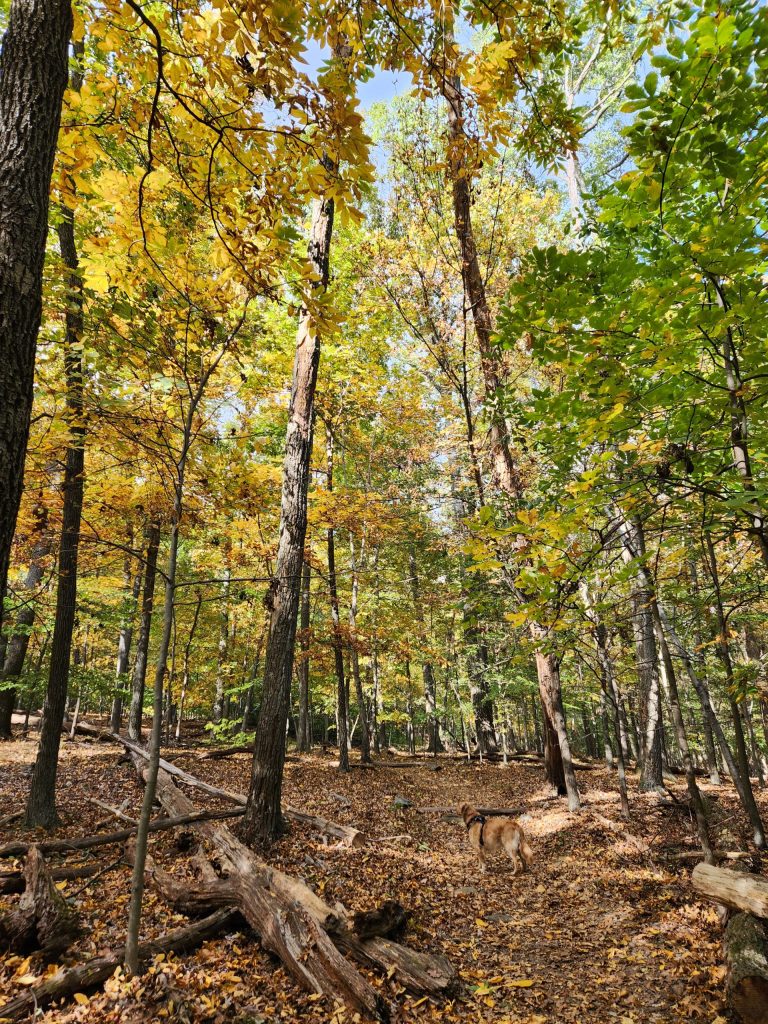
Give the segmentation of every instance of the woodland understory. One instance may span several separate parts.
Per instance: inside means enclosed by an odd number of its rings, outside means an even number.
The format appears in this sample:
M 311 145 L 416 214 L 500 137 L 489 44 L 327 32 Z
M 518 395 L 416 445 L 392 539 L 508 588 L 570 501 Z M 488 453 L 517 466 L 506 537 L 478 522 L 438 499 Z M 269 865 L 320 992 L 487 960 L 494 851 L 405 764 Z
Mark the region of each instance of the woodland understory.
M 0 1017 L 90 1021 L 467 1020 L 510 1024 L 768 1023 L 768 7 L 750 0 L 0 0 Z M 468 846 L 494 818 L 518 818 L 535 852 L 532 872 L 480 874 Z M 514 824 L 492 823 L 515 857 Z
M 419 948 L 446 954 L 459 972 L 456 991 L 441 1001 L 411 997 L 380 978 L 375 982 L 401 1007 L 397 1020 L 551 1024 L 592 1021 L 620 1024 L 729 1021 L 723 993 L 724 970 L 715 908 L 700 903 L 688 884 L 691 862 L 674 858 L 694 851 L 689 813 L 677 806 L 660 807 L 654 795 L 639 795 L 632 779 L 632 821 L 621 818 L 614 772 L 596 765 L 579 775 L 585 805 L 580 816 L 570 815 L 542 784 L 539 764 L 469 765 L 440 756 L 438 773 L 431 758 L 414 767 L 388 769 L 389 756 L 373 772 L 359 769 L 340 776 L 330 754 L 306 756 L 286 768 L 286 800 L 290 805 L 358 827 L 370 841 L 360 848 L 342 848 L 297 824 L 273 852 L 274 864 L 309 881 L 330 903 L 340 899 L 349 909 L 367 910 L 395 898 L 409 909 L 408 940 Z M 301 990 L 241 925 L 194 952 L 156 962 L 149 974 L 132 980 L 119 976 L 81 1005 L 72 1002 L 37 1019 L 48 1021 L 138 1022 L 149 1018 L 197 1022 L 350 1021 L 354 1016 Z M 118 748 L 84 742 L 65 744 L 60 775 L 62 826 L 49 837 L 90 835 L 105 812 L 91 802 L 95 798 L 135 816 L 142 796 L 132 764 L 119 762 Z M 512 806 L 531 816 L 525 827 L 536 855 L 532 872 L 513 878 L 503 862 L 485 875 L 479 873 L 457 816 L 416 812 L 415 807 L 453 806 L 468 798 L 479 804 Z M 67 882 L 65 889 L 89 928 L 69 952 L 65 960 L 76 963 L 123 943 L 131 871 L 124 860 L 91 885 L 84 879 Z M 3 746 L 0 816 L 14 811 L 26 786 L 35 751 L 34 741 Z M 702 786 L 713 803 L 712 832 L 718 846 L 735 847 L 744 839 L 732 788 Z M 223 761 L 197 761 L 192 748 L 183 764 L 214 785 L 237 791 L 247 786 L 249 763 L 245 754 Z M 17 994 L 37 976 L 37 967 L 18 955 L 3 962 L 0 998 Z M 158 935 L 184 921 L 151 888 L 146 897 L 145 934 Z M 152 843 L 152 857 L 183 876 L 185 858 L 169 835 Z M 100 868 L 115 864 L 121 849 L 92 852 Z M 5 825 L 0 837 L 5 843 L 19 834 Z M 400 796 L 414 805 L 401 810 L 393 803 Z M 678 782 L 670 788 L 681 798 L 685 795 Z

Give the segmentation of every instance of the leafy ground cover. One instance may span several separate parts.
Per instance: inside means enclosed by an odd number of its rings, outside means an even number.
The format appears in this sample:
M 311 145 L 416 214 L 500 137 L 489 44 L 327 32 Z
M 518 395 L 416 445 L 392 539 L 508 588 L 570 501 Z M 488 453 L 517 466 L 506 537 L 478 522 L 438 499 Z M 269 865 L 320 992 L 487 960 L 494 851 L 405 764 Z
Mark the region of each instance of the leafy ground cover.
M 579 815 L 568 815 L 563 802 L 549 798 L 537 764 L 471 764 L 444 756 L 411 766 L 339 773 L 330 756 L 308 756 L 286 766 L 285 800 L 292 806 L 361 828 L 370 842 L 360 849 L 339 848 L 299 825 L 271 851 L 270 861 L 303 878 L 330 903 L 340 901 L 350 910 L 371 909 L 386 899 L 397 899 L 410 910 L 408 941 L 413 947 L 446 954 L 459 970 L 460 984 L 451 1000 L 411 999 L 389 980 L 374 979 L 388 989 L 402 1021 L 491 1022 L 495 1024 L 666 1024 L 683 1021 L 725 1024 L 729 1019 L 722 996 L 721 933 L 714 910 L 695 899 L 687 879 L 693 862 L 672 859 L 693 845 L 693 829 L 685 808 L 632 792 L 632 821 L 621 820 L 613 775 L 601 765 L 580 773 L 585 808 Z M 224 934 L 189 955 L 158 960 L 141 979 L 115 977 L 100 991 L 48 1010 L 42 1021 L 136 1022 L 151 1019 L 191 1022 L 342 1022 L 354 1016 L 300 990 L 249 933 Z M 126 814 L 137 815 L 141 796 L 133 768 L 110 745 L 66 744 L 60 766 L 58 802 L 64 818 L 56 836 L 78 837 L 116 824 L 92 799 L 123 806 Z M 446 814 L 417 812 L 419 806 L 453 806 L 465 798 L 486 806 L 515 807 L 524 815 L 536 858 L 532 873 L 515 878 L 501 861 L 486 876 L 479 873 L 466 843 L 463 824 Z M 59 883 L 82 916 L 87 931 L 64 962 L 78 962 L 123 944 L 131 869 L 120 863 L 98 878 Z M 27 788 L 35 747 L 31 740 L 0 745 L 0 817 L 17 810 Z M 251 759 L 245 754 L 222 761 L 198 761 L 191 751 L 178 762 L 213 785 L 245 791 Z M 740 847 L 740 819 L 730 787 L 703 787 L 710 803 L 717 848 Z M 11 997 L 46 970 L 36 960 L 6 955 L 0 967 L 0 997 Z M 145 935 L 155 935 L 183 922 L 150 888 L 146 898 Z M 150 852 L 167 868 L 183 875 L 188 851 L 180 851 L 171 833 L 153 837 Z M 113 846 L 92 852 L 105 868 L 114 864 L 122 851 Z M 16 824 L 0 829 L 2 843 L 20 834 Z M 681 800 L 682 787 L 671 786 Z

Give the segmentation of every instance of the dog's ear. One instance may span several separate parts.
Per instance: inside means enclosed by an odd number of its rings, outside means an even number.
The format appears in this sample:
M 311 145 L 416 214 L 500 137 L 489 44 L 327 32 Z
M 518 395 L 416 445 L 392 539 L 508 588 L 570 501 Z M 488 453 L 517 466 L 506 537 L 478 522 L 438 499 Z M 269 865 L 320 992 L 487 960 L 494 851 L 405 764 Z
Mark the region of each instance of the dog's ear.
M 465 817 L 466 813 L 470 806 L 464 801 L 459 807 L 459 814 L 463 817 Z

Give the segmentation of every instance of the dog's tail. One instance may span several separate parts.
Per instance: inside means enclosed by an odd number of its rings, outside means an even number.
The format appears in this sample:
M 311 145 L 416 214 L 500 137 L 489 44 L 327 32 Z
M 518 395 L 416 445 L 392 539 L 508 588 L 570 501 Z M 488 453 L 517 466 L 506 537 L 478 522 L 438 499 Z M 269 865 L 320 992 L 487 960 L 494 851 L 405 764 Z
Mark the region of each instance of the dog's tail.
M 533 859 L 533 852 L 525 837 L 525 836 L 521 829 L 520 849 L 520 853 L 527 869 L 530 869 Z

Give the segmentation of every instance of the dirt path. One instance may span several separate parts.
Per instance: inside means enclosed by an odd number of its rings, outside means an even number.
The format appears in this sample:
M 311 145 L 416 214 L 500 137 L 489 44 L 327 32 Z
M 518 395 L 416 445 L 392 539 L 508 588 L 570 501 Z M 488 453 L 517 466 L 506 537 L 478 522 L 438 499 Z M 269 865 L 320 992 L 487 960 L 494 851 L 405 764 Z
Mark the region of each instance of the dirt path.
M 404 836 L 354 850 L 335 849 L 299 827 L 273 851 L 275 863 L 302 876 L 331 902 L 339 900 L 351 909 L 368 909 L 388 898 L 398 899 L 412 911 L 409 942 L 415 947 L 444 952 L 459 968 L 462 985 L 452 1001 L 439 1005 L 398 995 L 402 1021 L 446 1021 L 503 1024 L 663 1024 L 682 1021 L 723 1024 L 730 1019 L 723 1005 L 718 925 L 713 911 L 694 900 L 688 884 L 689 867 L 669 871 L 663 850 L 691 843 L 692 830 L 686 815 L 634 793 L 630 825 L 620 819 L 614 779 L 605 769 L 580 773 L 586 808 L 577 816 L 569 815 L 560 801 L 547 800 L 538 766 L 473 766 L 441 759 L 442 768 L 384 768 L 341 776 L 328 761 L 315 757 L 287 766 L 286 799 L 293 806 L 360 827 L 370 838 Z M 343 1009 L 328 1007 L 297 989 L 249 936 L 240 934 L 212 942 L 196 954 L 158 966 L 153 974 L 132 982 L 115 979 L 87 1005 L 68 1004 L 45 1015 L 47 1021 L 129 1022 L 150 1019 L 252 1023 L 301 1020 L 311 1022 L 353 1020 Z M 478 804 L 519 807 L 531 816 L 526 826 L 536 857 L 532 873 L 514 878 L 502 861 L 484 876 L 476 868 L 460 821 L 394 807 L 398 794 L 416 805 L 456 805 L 465 798 Z M 130 766 L 118 764 L 114 748 L 67 744 L 60 776 L 63 835 L 86 834 L 104 814 L 86 801 L 92 796 L 117 805 L 129 797 L 128 812 L 137 811 L 141 797 Z M 92 930 L 71 953 L 76 960 L 122 942 L 129 886 L 129 870 L 121 866 L 74 898 Z M 0 746 L 0 816 L 16 809 L 27 784 L 35 745 L 19 742 Z M 248 756 L 223 761 L 180 763 L 219 786 L 244 791 L 248 780 Z M 732 792 L 711 788 L 718 843 L 734 849 L 739 839 Z M 0 969 L 0 995 L 14 993 L 39 967 L 7 956 Z M 150 892 L 145 930 L 156 933 L 181 920 Z M 167 866 L 184 863 L 168 835 L 154 841 L 154 850 Z M 2 842 L 14 834 L 11 826 L 0 832 Z M 119 855 L 101 852 L 105 864 Z M 82 883 L 69 883 L 70 894 Z

